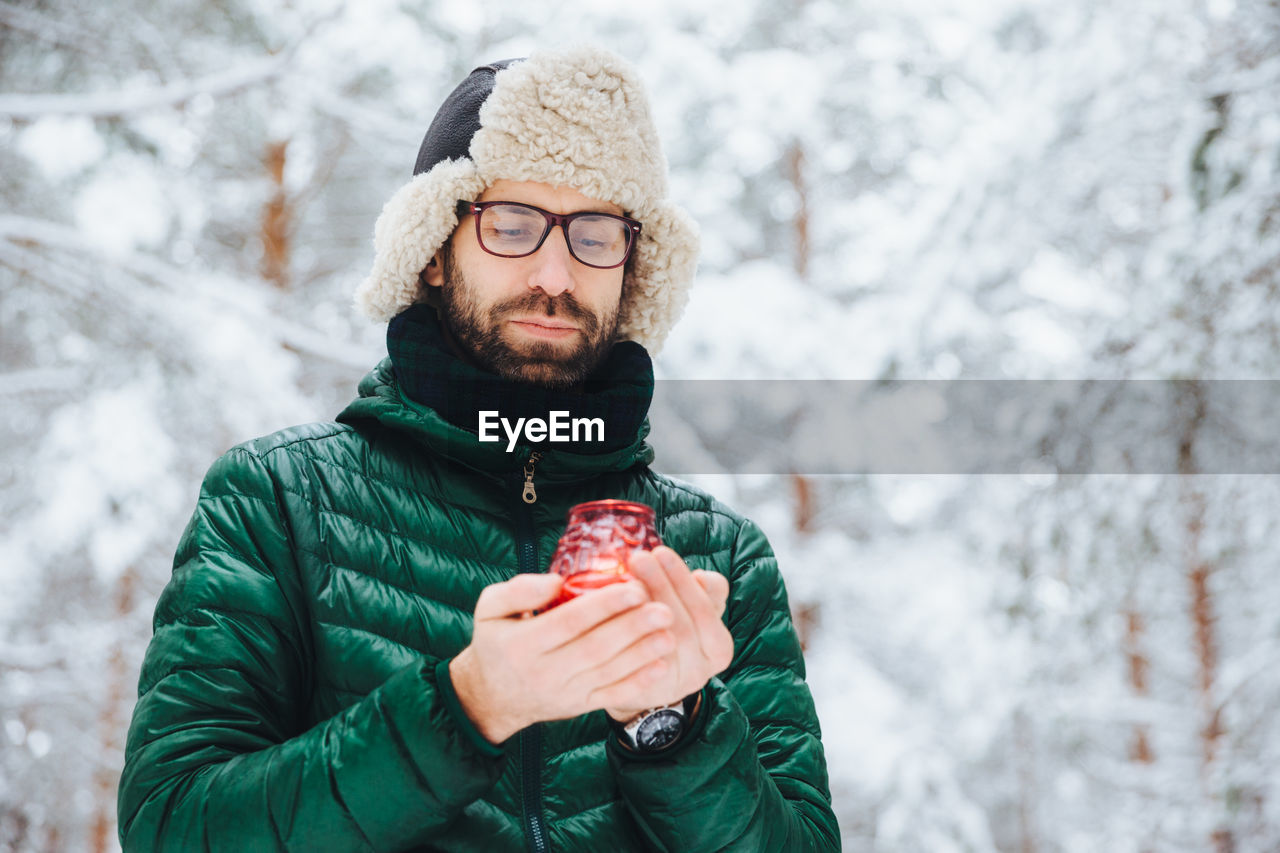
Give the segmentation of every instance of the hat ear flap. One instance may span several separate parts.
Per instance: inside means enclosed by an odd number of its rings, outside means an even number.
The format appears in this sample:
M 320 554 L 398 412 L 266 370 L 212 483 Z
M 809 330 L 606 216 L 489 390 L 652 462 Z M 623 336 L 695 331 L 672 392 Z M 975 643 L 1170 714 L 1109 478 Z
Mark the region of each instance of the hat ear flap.
M 623 338 L 639 342 L 655 355 L 686 307 L 696 271 L 700 242 L 698 226 L 687 211 L 663 198 L 652 205 L 645 215 L 641 234 L 626 281 L 624 303 L 619 321 L 619 331 Z
M 376 222 L 374 239 L 375 257 L 371 272 L 356 289 L 355 302 L 361 313 L 378 322 L 385 322 L 411 305 L 422 300 L 420 274 L 429 264 L 457 226 L 456 200 L 477 197 L 485 190 L 473 163 L 466 159 L 439 163 L 429 171 L 419 175 L 403 186 L 388 200 Z

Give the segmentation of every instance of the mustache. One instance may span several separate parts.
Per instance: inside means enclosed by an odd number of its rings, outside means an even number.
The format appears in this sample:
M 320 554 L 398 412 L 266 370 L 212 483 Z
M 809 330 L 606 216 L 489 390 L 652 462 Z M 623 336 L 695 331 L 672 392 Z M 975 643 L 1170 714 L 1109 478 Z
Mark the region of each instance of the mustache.
M 541 292 L 532 292 L 503 301 L 493 306 L 490 311 L 491 320 L 496 322 L 505 315 L 515 313 L 539 313 L 548 317 L 559 316 L 571 318 L 577 322 L 589 337 L 596 332 L 598 324 L 595 314 L 581 305 L 571 293 L 565 292 L 553 297 Z

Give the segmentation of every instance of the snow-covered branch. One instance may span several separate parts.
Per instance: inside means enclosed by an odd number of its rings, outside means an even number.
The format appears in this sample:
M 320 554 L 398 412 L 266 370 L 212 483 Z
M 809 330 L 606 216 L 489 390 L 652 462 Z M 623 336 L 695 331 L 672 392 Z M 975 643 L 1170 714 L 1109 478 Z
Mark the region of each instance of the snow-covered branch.
M 84 52 L 98 54 L 102 52 L 100 42 L 94 42 L 83 32 L 62 21 L 52 19 L 8 3 L 0 3 L 0 24 L 17 31 L 26 33 L 53 45 L 70 47 Z
M 137 252 L 107 252 L 87 241 L 73 228 L 54 222 L 19 216 L 0 216 L 0 238 L 17 246 L 39 246 L 70 254 L 90 255 L 156 287 L 149 298 L 145 292 L 127 295 L 140 299 L 168 298 L 188 303 L 193 296 L 205 299 L 244 317 L 285 346 L 313 357 L 362 371 L 367 369 L 377 356 L 364 348 L 335 340 L 326 334 L 274 315 L 262 300 L 260 291 L 222 278 L 214 281 Z
M 1233 69 L 1229 72 L 1210 77 L 1201 86 L 1202 96 L 1207 99 L 1216 95 L 1274 91 L 1280 76 L 1280 58 L 1271 58 L 1252 68 L 1243 70 Z
M 0 373 L 0 397 L 17 395 L 27 393 L 38 393 L 75 387 L 79 387 L 83 376 L 81 371 L 71 368 L 35 368 L 26 370 L 20 370 Z
M 381 109 L 371 107 L 317 86 L 311 86 L 311 101 L 317 109 L 359 130 L 363 135 L 376 134 L 391 143 L 407 146 L 417 146 L 426 127 L 417 122 L 410 122 Z
M 96 118 L 111 118 L 158 109 L 181 106 L 196 96 L 204 94 L 215 96 L 230 94 L 274 79 L 284 71 L 290 55 L 284 54 L 243 64 L 226 71 L 163 86 L 121 91 L 108 91 L 85 94 L 0 94 L 0 115 L 29 120 L 51 115 L 78 115 Z

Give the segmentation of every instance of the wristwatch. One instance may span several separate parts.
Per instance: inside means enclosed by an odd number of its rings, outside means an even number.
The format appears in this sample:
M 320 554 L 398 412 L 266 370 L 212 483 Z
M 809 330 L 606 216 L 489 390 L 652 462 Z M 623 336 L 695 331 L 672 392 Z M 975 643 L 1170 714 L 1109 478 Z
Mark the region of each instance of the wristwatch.
M 624 744 L 639 752 L 651 753 L 660 751 L 673 744 L 687 729 L 701 693 L 696 693 L 672 705 L 645 710 L 621 727 L 620 736 Z

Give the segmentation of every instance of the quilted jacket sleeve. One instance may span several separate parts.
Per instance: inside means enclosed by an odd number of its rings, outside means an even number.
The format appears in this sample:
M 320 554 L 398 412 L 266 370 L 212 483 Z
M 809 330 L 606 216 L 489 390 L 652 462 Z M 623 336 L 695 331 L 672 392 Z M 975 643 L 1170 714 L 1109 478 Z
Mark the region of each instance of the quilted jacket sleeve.
M 183 536 L 170 580 L 156 608 L 153 639 L 146 653 L 119 792 L 119 833 L 124 851 L 399 850 L 424 841 L 496 782 L 501 767 L 496 747 L 484 751 L 449 708 L 451 685 L 439 683 L 432 662 L 409 665 L 344 712 L 302 732 L 309 691 L 309 644 L 288 527 L 284 520 L 276 481 L 261 459 L 240 447 L 220 459 L 207 475 L 194 516 Z
M 627 806 L 653 848 L 668 851 L 827 851 L 840 849 L 838 827 L 831 807 L 826 768 L 814 704 L 804 678 L 804 665 L 780 574 L 763 532 L 747 521 L 740 528 L 733 550 L 728 623 L 735 640 L 734 662 L 719 678 L 713 678 L 703 694 L 704 706 L 694 730 L 668 755 L 647 757 L 628 752 L 611 739 L 608 753 Z

